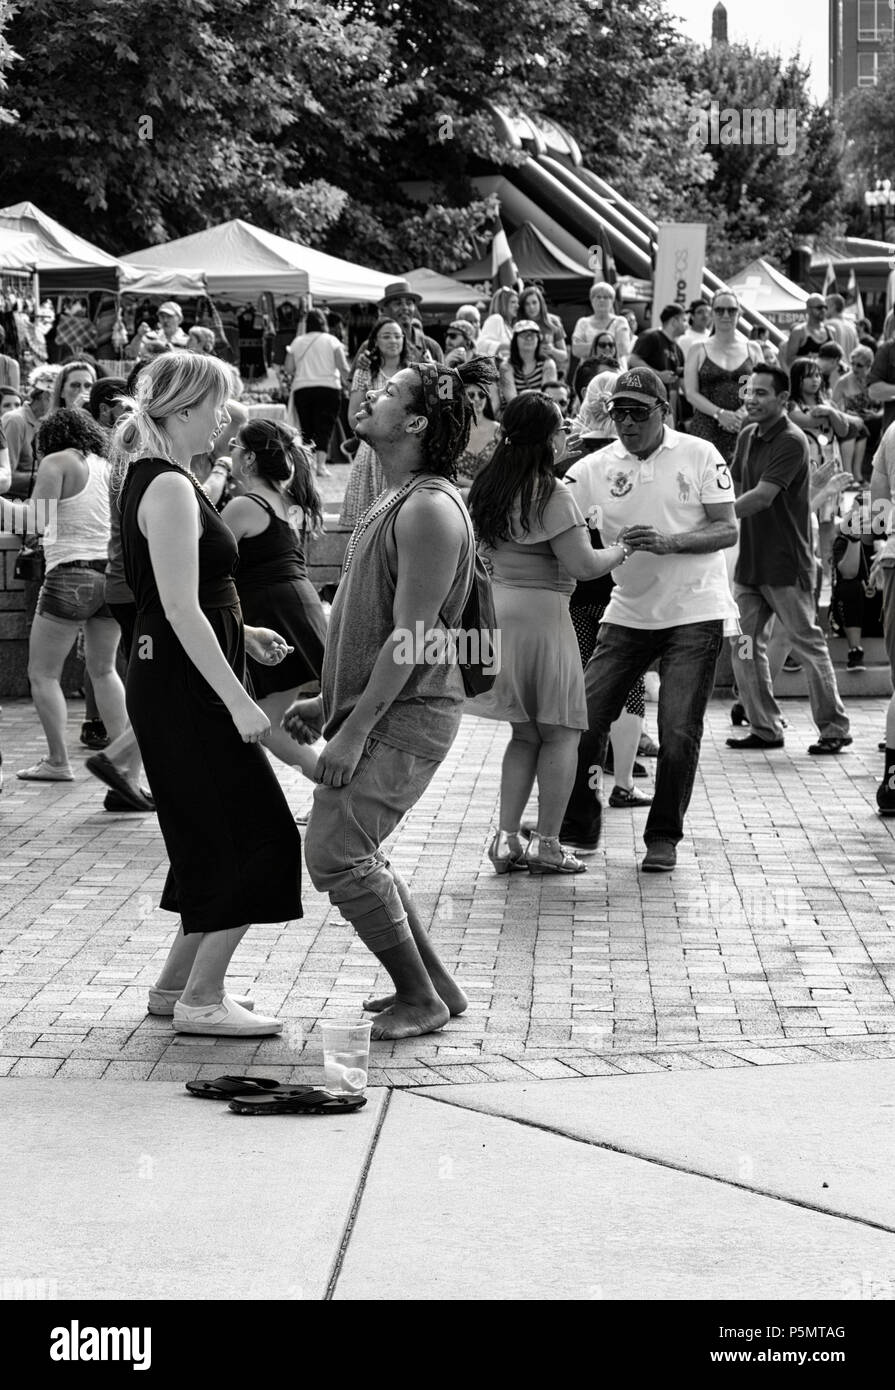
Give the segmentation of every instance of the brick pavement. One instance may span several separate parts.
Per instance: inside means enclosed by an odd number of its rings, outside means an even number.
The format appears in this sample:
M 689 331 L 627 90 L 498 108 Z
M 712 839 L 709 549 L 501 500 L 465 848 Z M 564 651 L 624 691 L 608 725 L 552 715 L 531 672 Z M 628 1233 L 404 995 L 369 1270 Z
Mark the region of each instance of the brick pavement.
M 605 851 L 592 858 L 590 873 L 574 878 L 495 877 L 484 852 L 494 821 L 505 727 L 466 719 L 454 748 L 426 795 L 395 837 L 394 850 L 438 945 L 470 996 L 470 1010 L 437 1036 L 374 1046 L 371 1083 L 397 1086 L 773 1064 L 849 1057 L 895 1057 L 895 824 L 878 819 L 874 802 L 884 701 L 850 701 L 855 747 L 841 758 L 813 759 L 804 752 L 814 732 L 802 701 L 788 703 L 787 749 L 767 756 L 726 754 L 727 705 L 712 703 L 699 776 L 675 875 L 643 878 L 635 869 L 645 812 L 606 811 Z M 163 846 L 154 817 L 110 816 L 101 809 L 103 789 L 82 771 L 73 785 L 20 784 L 13 773 L 43 751 L 39 724 L 28 702 L 8 702 L 0 723 L 7 781 L 0 802 L 4 845 L 0 873 L 0 1075 L 171 1080 L 247 1071 L 288 1080 L 320 1080 L 319 1017 L 356 1008 L 364 995 L 388 982 L 339 916 L 308 886 L 302 922 L 253 928 L 236 955 L 231 982 L 288 1021 L 282 1038 L 244 1042 L 176 1037 L 167 1022 L 144 1015 L 145 993 L 166 953 L 174 919 L 155 908 L 166 869 Z M 285 769 L 281 780 L 296 810 L 307 802 L 306 782 Z M 74 750 L 82 707 L 71 702 L 70 741 Z

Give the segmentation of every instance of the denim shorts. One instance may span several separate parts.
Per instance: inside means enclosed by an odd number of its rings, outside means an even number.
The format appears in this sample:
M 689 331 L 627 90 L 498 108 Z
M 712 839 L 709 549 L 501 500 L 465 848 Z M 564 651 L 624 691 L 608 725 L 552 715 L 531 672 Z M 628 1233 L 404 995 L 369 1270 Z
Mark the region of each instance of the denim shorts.
M 101 571 L 80 565 L 76 567 L 55 567 L 47 573 L 39 593 L 36 612 L 40 615 L 68 621 L 82 622 L 94 618 L 112 619 L 112 615 L 105 602 L 105 576 Z

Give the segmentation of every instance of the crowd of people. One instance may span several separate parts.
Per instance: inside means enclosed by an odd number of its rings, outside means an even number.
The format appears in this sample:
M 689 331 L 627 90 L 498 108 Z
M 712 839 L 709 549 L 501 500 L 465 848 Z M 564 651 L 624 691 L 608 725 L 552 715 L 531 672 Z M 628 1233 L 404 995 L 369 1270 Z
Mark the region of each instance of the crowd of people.
M 247 418 L 233 373 L 183 323 L 177 304 L 163 304 L 156 336 L 137 335 L 128 376 L 105 378 L 87 355 L 31 372 L 23 398 L 0 415 L 0 528 L 26 538 L 19 560 L 33 596 L 28 679 L 48 750 L 20 779 L 71 782 L 61 669 L 80 631 L 90 683 L 88 770 L 105 786 L 107 811 L 157 814 L 170 865 L 161 903 L 181 921 L 148 1006 L 183 1032 L 236 1037 L 277 1034 L 283 1025 L 226 990 L 226 969 L 248 925 L 301 916 L 301 819 L 306 870 L 388 972 L 394 992 L 366 1002 L 378 1039 L 435 1031 L 467 1006 L 463 991 L 436 954 L 406 884 L 381 848 L 446 758 L 464 713 L 510 725 L 488 857 L 497 873 L 583 874 L 601 839 L 604 772 L 614 776 L 609 808 L 646 811 L 644 873 L 672 872 L 696 776 L 706 708 L 727 638 L 738 695 L 733 718 L 750 732 L 726 740 L 730 755 L 783 747 L 785 725 L 773 686 L 786 658 L 806 670 L 817 756 L 840 754 L 853 742 L 821 620 L 828 589 L 831 621 L 848 642 L 848 671 L 863 669 L 863 637 L 882 630 L 895 668 L 895 386 L 895 342 L 876 343 L 836 297 L 809 297 L 805 319 L 777 352 L 765 334 L 743 332 L 738 296 L 721 288 L 710 302 L 664 306 L 649 330 L 620 308 L 614 287 L 599 281 L 569 336 L 538 285 L 498 290 L 488 305 L 463 305 L 438 343 L 420 316 L 421 300 L 406 281 L 393 281 L 353 361 L 323 314 L 310 310 L 286 355 L 284 374 L 297 426 Z M 346 393 L 354 438 L 340 520 L 353 528 L 329 618 L 307 574 L 307 545 L 323 525 L 317 482 Z M 472 694 L 457 647 L 482 561 L 489 571 L 499 660 Z M 316 784 L 309 818 L 290 810 L 264 749 Z M 895 815 L 895 697 L 887 712 L 879 811 Z M 645 682 L 657 671 L 657 744 L 645 730 Z M 652 794 L 635 789 L 641 759 L 656 759 Z M 537 820 L 522 820 L 536 786 Z

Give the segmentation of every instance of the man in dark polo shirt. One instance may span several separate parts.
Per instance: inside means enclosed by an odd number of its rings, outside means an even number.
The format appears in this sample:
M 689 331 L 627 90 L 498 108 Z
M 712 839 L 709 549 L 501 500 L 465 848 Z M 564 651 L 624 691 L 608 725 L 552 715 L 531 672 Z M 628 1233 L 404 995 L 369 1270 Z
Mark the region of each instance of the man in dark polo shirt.
M 668 305 L 661 311 L 660 318 L 661 328 L 644 331 L 637 339 L 628 360 L 629 367 L 648 366 L 659 376 L 667 390 L 673 419 L 669 422 L 675 428 L 679 422 L 680 384 L 683 376 L 684 356 L 676 341 L 687 329 L 686 309 L 681 305 Z
M 749 422 L 739 436 L 731 471 L 737 496 L 735 511 L 740 520 L 740 549 L 734 576 L 734 595 L 739 607 L 742 636 L 732 639 L 734 676 L 752 731 L 746 738 L 729 738 L 726 746 L 740 751 L 783 747 L 782 715 L 774 697 L 766 649 L 772 618 L 776 615 L 789 640 L 790 647 L 807 671 L 811 711 L 821 736 L 807 751 L 814 755 L 835 754 L 851 743 L 848 718 L 840 697 L 827 645 L 816 619 L 814 596 L 815 562 L 813 553 L 810 513 L 808 443 L 804 433 L 788 419 L 789 379 L 783 369 L 760 363 L 749 377 L 746 405 Z
M 876 352 L 868 379 L 868 393 L 871 400 L 878 404 L 882 404 L 884 408 L 882 427 L 883 433 L 895 420 L 895 340 L 882 343 Z

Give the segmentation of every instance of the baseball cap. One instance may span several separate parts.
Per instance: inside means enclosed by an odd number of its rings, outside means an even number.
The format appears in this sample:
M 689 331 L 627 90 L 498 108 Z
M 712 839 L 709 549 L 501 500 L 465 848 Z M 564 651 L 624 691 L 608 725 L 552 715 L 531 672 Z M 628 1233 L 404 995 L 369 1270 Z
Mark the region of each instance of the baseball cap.
M 175 316 L 180 323 L 183 318 L 183 313 L 179 305 L 173 301 L 167 301 L 159 305 L 158 314 L 169 314 Z
M 514 336 L 522 332 L 531 331 L 537 332 L 540 336 L 542 331 L 540 326 L 536 321 L 525 319 L 519 319 L 513 324 L 512 331 L 512 335 Z
M 651 405 L 656 401 L 667 403 L 668 397 L 665 385 L 654 371 L 645 367 L 637 367 L 620 374 L 615 381 L 611 395 L 612 400 L 625 399 L 635 401 L 640 404 Z
M 463 336 L 470 347 L 474 345 L 477 334 L 475 326 L 469 320 L 454 320 L 448 326 L 448 331 Z

